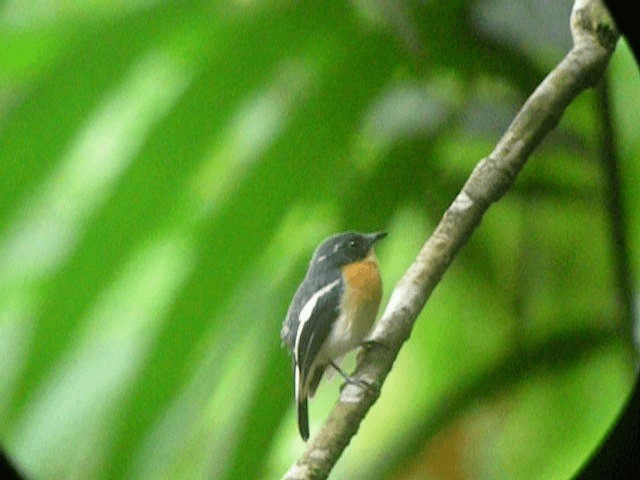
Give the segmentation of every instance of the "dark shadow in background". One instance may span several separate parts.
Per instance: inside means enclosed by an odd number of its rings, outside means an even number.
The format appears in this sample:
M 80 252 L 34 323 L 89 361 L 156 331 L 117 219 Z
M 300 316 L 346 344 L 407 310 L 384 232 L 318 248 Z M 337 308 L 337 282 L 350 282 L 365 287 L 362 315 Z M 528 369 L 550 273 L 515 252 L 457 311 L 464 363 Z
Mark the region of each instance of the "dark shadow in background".
M 0 474 L 2 478 L 14 480 L 23 480 L 27 478 L 19 473 L 11 460 L 7 456 L 3 450 L 0 450 Z
M 640 29 L 638 29 L 638 16 L 629 4 L 628 2 L 613 0 L 604 0 L 615 20 L 620 31 L 624 35 L 632 50 L 637 64 L 640 65 L 640 42 L 637 41 L 640 37 Z
M 593 479 L 626 478 L 638 478 L 632 474 L 640 469 L 639 421 L 640 413 L 640 391 L 637 380 L 634 389 L 625 410 L 619 418 L 608 437 L 591 458 L 586 466 L 577 477 L 582 480 Z

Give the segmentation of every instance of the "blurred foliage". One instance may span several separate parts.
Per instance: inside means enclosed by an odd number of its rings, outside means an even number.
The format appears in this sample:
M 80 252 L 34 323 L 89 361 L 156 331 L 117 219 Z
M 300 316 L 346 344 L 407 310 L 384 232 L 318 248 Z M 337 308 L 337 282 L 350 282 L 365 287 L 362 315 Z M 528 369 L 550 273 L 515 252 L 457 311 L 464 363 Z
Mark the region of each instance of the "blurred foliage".
M 0 431 L 3 447 L 32 478 L 105 479 L 109 478 L 202 479 L 278 478 L 304 449 L 295 429 L 290 361 L 278 338 L 280 323 L 314 246 L 326 235 L 343 229 L 390 231 L 379 250 L 387 297 L 477 161 L 489 152 L 527 95 L 570 47 L 568 24 L 571 1 L 516 0 L 394 2 L 359 0 L 352 2 L 34 2 L 5 1 L 0 6 Z M 579 468 L 614 421 L 634 382 L 633 305 L 622 305 L 624 298 L 636 299 L 640 258 L 640 128 L 640 80 L 633 58 L 622 41 L 612 59 L 604 98 L 612 113 L 608 121 L 592 90 L 579 97 L 533 157 L 512 192 L 492 208 L 427 305 L 374 406 L 331 478 L 403 479 L 416 478 L 565 478 Z M 336 383 L 323 386 L 311 407 L 312 432 L 318 429 L 338 395 Z M 606 129 L 611 129 L 621 185 L 608 185 L 602 144 Z M 613 209 L 605 196 L 609 186 L 621 193 L 621 204 Z M 618 281 L 619 258 L 627 258 L 629 277 Z M 614 221 L 625 225 L 623 243 L 612 235 Z

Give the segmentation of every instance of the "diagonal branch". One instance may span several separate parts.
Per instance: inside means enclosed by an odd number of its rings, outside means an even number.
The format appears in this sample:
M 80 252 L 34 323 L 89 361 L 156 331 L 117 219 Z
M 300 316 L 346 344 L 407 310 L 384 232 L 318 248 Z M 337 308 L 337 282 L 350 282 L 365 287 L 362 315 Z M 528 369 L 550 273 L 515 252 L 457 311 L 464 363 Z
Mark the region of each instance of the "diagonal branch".
M 571 27 L 574 44 L 573 48 L 542 82 L 525 103 L 490 155 L 480 161 L 407 272 L 395 288 L 384 313 L 372 334 L 372 342 L 359 358 L 355 377 L 381 387 L 402 345 L 409 337 L 414 323 L 424 305 L 455 256 L 478 225 L 487 209 L 509 189 L 531 153 L 544 137 L 559 121 L 565 109 L 578 94 L 595 83 L 601 77 L 616 44 L 618 35 L 615 25 L 601 0 L 576 0 L 571 15 Z M 309 443 L 305 452 L 286 474 L 284 480 L 325 479 L 357 430 L 361 421 L 380 395 L 380 389 L 364 389 L 357 385 L 348 384 L 343 389 L 339 400 L 322 428 Z

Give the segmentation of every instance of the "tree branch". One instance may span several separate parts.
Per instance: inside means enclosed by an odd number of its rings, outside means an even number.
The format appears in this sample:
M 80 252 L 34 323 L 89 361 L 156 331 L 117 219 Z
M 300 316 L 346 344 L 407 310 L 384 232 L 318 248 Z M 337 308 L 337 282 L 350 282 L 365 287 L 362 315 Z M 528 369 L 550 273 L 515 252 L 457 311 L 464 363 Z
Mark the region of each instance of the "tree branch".
M 285 475 L 284 480 L 325 479 L 356 432 L 362 420 L 379 396 L 381 387 L 402 345 L 409 337 L 414 323 L 424 305 L 453 259 L 477 226 L 491 204 L 501 198 L 512 185 L 531 152 L 559 121 L 565 109 L 578 94 L 595 83 L 602 75 L 617 41 L 617 29 L 601 0 L 576 0 L 571 15 L 571 27 L 574 44 L 572 49 L 530 96 L 490 155 L 480 161 L 411 266 L 395 288 L 386 309 L 371 336 L 373 343 L 361 352 L 355 373 L 356 377 L 378 387 L 366 389 L 354 384 L 347 384 L 323 427 L 308 444 L 306 451 Z

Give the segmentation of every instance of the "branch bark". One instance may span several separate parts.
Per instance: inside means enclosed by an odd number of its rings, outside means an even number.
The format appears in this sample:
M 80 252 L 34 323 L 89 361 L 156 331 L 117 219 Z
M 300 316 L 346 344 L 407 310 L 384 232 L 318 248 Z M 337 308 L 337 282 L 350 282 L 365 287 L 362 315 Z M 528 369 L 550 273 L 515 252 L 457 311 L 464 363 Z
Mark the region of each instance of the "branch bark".
M 389 303 L 371 335 L 372 343 L 361 352 L 354 376 L 378 387 L 366 389 L 356 384 L 347 384 L 343 389 L 339 399 L 322 428 L 308 444 L 305 452 L 284 476 L 285 480 L 325 479 L 352 438 L 357 432 L 360 423 L 379 396 L 381 386 L 392 367 L 402 345 L 409 337 L 416 318 L 455 256 L 477 226 L 490 205 L 501 198 L 512 185 L 531 153 L 549 131 L 557 125 L 565 109 L 580 92 L 596 83 L 602 75 L 618 39 L 617 28 L 601 0 L 576 0 L 571 15 L 571 28 L 574 45 L 567 55 L 548 75 L 527 100 L 489 156 L 478 163 L 460 192 L 445 213 L 432 235 L 423 246 L 415 260 L 393 291 Z

